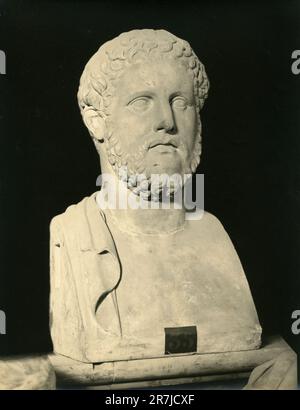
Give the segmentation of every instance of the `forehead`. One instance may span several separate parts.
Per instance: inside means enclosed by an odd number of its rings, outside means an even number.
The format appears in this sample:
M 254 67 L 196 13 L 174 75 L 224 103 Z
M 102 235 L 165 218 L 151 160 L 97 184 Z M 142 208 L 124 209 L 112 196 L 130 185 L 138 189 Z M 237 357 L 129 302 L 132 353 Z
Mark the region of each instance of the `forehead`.
M 180 92 L 187 93 L 193 93 L 194 87 L 194 83 L 193 74 L 188 69 L 184 61 L 176 60 L 168 60 L 158 59 L 154 61 L 149 59 L 144 61 L 132 64 L 126 68 L 117 81 L 115 95 L 118 96 L 125 96 L 129 94 L 133 94 L 139 92 L 147 91 L 155 93 L 160 91 L 164 91 L 168 93 Z

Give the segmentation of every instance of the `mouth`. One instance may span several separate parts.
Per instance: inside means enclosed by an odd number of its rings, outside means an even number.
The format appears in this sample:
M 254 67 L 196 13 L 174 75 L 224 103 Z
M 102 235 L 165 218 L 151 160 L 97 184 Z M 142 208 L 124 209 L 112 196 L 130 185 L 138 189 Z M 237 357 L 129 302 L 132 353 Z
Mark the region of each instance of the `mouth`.
M 174 149 L 178 148 L 177 144 L 175 142 L 171 141 L 163 141 L 155 140 L 157 141 L 153 141 L 149 146 L 149 150 L 150 149 L 157 147 L 170 147 Z

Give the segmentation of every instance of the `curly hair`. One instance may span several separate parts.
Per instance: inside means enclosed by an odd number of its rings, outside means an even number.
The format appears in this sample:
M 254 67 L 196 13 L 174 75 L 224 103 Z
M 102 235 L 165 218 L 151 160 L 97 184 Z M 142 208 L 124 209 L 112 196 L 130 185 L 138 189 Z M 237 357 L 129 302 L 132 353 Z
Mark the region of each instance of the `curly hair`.
M 187 41 L 183 40 L 164 30 L 160 30 L 145 29 L 143 30 L 133 30 L 122 34 L 112 40 L 105 43 L 99 49 L 91 58 L 86 65 L 82 74 L 77 97 L 79 106 L 82 114 L 87 107 L 91 107 L 99 112 L 104 119 L 109 115 L 109 109 L 110 103 L 115 91 L 114 82 L 130 64 L 136 63 L 140 61 L 144 61 L 150 58 L 168 58 L 177 60 L 185 64 L 188 71 L 192 72 L 194 80 L 194 91 L 198 112 L 203 107 L 209 88 L 209 82 L 203 65 L 195 54 Z

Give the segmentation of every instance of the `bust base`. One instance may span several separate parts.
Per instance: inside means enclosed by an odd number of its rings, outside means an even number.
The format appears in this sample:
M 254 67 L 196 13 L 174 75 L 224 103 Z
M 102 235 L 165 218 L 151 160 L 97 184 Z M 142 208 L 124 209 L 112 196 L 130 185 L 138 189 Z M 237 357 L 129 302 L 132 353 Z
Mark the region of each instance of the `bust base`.
M 161 358 L 116 361 L 91 364 L 83 363 L 60 355 L 50 354 L 49 358 L 55 370 L 57 381 L 57 388 L 71 388 L 109 390 L 114 389 L 143 388 L 152 388 L 185 384 L 232 380 L 244 378 L 248 378 L 252 370 L 257 367 L 277 358 L 282 353 L 286 352 L 291 358 L 291 362 L 296 370 L 296 355 L 285 341 L 279 336 L 274 336 L 266 339 L 261 348 L 257 350 L 234 352 L 202 354 L 185 354 L 168 356 Z M 286 388 L 295 388 L 297 384 L 297 371 L 292 371 Z M 267 385 L 262 388 L 268 389 Z

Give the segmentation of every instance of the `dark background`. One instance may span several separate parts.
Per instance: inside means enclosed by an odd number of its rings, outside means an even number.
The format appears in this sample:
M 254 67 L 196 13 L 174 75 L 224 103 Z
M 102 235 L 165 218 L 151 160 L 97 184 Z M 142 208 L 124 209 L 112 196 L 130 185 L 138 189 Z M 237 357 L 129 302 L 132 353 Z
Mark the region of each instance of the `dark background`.
M 198 172 L 205 173 L 205 208 L 220 219 L 235 245 L 245 270 L 265 333 L 280 333 L 300 354 L 300 337 L 291 333 L 291 312 L 300 308 L 299 241 L 300 220 L 298 215 L 300 194 L 299 92 L 300 77 L 291 73 L 291 52 L 300 48 L 300 3 L 295 1 L 250 2 L 156 2 L 150 0 L 146 2 L 90 1 L 0 1 L 0 48 L 7 54 L 7 74 L 0 76 L 0 288 L 0 308 L 7 313 L 7 335 L 0 335 L 0 354 L 8 354 L 50 351 L 52 347 L 48 329 L 49 262 L 48 247 L 49 237 L 48 226 L 52 217 L 96 190 L 96 178 L 99 173 L 98 158 L 81 119 L 76 99 L 79 78 L 86 62 L 102 43 L 125 31 L 136 28 L 164 28 L 189 41 L 206 68 L 211 84 L 210 94 L 202 112 L 203 132 L 203 156 Z

